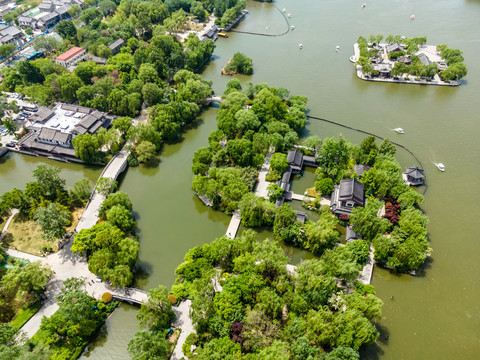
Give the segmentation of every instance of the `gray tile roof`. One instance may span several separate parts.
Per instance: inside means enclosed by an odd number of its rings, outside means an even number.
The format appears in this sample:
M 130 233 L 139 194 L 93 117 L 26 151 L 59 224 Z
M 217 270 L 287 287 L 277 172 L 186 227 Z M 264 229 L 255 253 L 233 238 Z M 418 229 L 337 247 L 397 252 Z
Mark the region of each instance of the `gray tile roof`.
M 34 113 L 30 116 L 30 120 L 35 122 L 42 123 L 51 118 L 54 114 L 54 112 L 46 107 L 42 106 L 40 107 L 39 107 L 38 111 Z
M 300 168 L 303 164 L 303 153 L 297 150 L 290 150 L 287 155 L 287 159 L 290 165 L 299 166 Z
M 355 201 L 363 204 L 364 200 L 364 184 L 358 181 L 357 179 L 352 178 L 350 179 L 344 179 L 340 181 L 339 192 L 339 201 Z
M 89 129 L 97 120 L 95 117 L 90 114 L 83 118 L 83 120 L 77 125 L 79 125 L 85 128 L 85 129 Z
M 429 60 L 428 56 L 423 53 L 421 53 L 418 55 L 420 62 L 421 62 L 425 65 L 427 65 L 427 66 L 432 64 L 433 63 Z
M 387 52 L 398 51 L 404 51 L 404 49 L 400 44 L 396 43 L 385 46 Z
M 121 39 L 118 39 L 109 45 L 107 46 L 112 50 L 116 49 L 117 47 L 123 45 L 125 43 L 123 39 L 119 38 Z
M 420 179 L 425 178 L 424 170 L 420 169 L 417 167 L 408 167 L 410 168 L 406 168 L 405 174 L 415 179 Z

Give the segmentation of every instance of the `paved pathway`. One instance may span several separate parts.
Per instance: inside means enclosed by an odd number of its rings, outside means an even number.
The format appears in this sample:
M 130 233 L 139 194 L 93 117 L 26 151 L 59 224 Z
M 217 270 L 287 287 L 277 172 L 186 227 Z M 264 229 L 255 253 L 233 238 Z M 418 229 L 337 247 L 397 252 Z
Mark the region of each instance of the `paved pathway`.
M 374 258 L 374 254 L 375 250 L 373 246 L 371 244 L 370 249 L 370 251 L 366 264 L 363 269 L 362 273 L 358 280 L 360 283 L 365 284 L 370 284 L 373 273 L 374 263 L 375 263 Z
M 231 239 L 235 238 L 241 223 L 241 217 L 238 211 L 235 211 L 232 216 L 232 218 L 227 230 L 226 235 L 227 237 Z
M 185 357 L 182 351 L 183 343 L 184 345 L 186 338 L 191 334 L 189 333 L 195 332 L 192 321 L 190 317 L 191 304 L 191 300 L 187 300 L 180 303 L 179 307 L 173 307 L 176 317 L 173 326 L 181 328 L 181 332 L 174 350 L 169 360 L 179 360 Z
M 258 176 L 258 180 L 257 185 L 254 192 L 256 196 L 262 197 L 266 199 L 268 199 L 268 193 L 267 188 L 269 184 L 270 186 L 270 182 L 266 181 L 266 176 L 270 167 L 270 163 L 271 153 L 269 153 L 265 158 L 265 160 L 262 166 Z
M 9 226 L 15 215 L 19 213 L 19 210 L 17 209 L 13 209 L 12 208 L 11 213 L 10 217 L 7 220 L 3 229 L 0 235 L 0 242 L 2 241 L 7 232 Z

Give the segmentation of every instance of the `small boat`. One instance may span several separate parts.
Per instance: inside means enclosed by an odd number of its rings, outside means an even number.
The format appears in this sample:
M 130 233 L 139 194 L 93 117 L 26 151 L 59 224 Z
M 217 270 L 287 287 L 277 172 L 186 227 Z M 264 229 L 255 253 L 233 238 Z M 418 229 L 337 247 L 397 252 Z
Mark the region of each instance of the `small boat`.
M 358 61 L 356 57 L 354 56 L 356 55 L 353 55 L 349 58 L 352 63 L 356 63 Z
M 293 29 L 295 28 L 292 24 L 291 29 L 291 30 L 295 30 Z
M 363 8 L 365 8 L 366 4 L 364 3 L 360 6 Z
M 228 34 L 224 32 L 219 32 L 218 35 L 219 36 L 226 38 L 228 38 Z
M 339 51 L 340 50 L 340 46 L 337 45 L 336 47 L 336 51 Z
M 400 134 L 404 134 L 404 130 L 401 128 L 396 128 L 393 130 Z
M 445 167 L 443 163 L 435 163 L 436 167 L 441 171 L 443 172 L 445 171 Z
M 285 8 L 282 10 L 284 14 L 285 12 L 286 14 L 286 9 Z
M 293 16 L 289 13 L 287 16 L 290 18 Z
M 410 19 L 411 17 L 411 20 L 415 20 L 415 15 L 411 15 Z
M 299 48 L 302 49 L 303 48 L 303 44 L 299 44 Z

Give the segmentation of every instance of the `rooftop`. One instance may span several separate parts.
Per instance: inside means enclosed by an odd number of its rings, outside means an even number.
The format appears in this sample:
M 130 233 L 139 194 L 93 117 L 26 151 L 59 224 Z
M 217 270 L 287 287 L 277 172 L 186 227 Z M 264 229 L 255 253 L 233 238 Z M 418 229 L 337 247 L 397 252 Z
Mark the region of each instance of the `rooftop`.
M 62 54 L 56 58 L 56 61 L 67 61 L 81 53 L 85 51 L 85 49 L 78 47 L 74 47 Z

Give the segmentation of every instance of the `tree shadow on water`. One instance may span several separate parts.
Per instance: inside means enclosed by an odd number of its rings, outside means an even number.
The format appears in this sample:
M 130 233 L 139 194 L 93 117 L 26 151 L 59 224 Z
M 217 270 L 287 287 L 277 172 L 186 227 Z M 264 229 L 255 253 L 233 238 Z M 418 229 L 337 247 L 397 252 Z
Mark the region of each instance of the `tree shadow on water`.
M 381 347 L 387 346 L 389 342 L 390 333 L 386 327 L 378 324 L 375 325 L 380 334 L 378 339 L 371 345 L 362 347 L 359 351 L 361 360 L 367 359 L 370 360 L 377 360 L 384 356 L 384 351 Z

